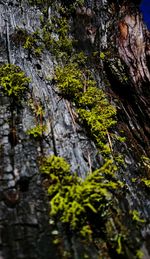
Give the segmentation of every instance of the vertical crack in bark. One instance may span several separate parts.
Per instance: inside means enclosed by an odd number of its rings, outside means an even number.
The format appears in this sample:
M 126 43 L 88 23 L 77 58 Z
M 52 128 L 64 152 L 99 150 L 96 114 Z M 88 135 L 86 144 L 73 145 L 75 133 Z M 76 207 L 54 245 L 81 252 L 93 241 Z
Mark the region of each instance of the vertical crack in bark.
M 7 53 L 8 63 L 11 64 L 12 63 L 11 56 L 11 49 L 10 45 L 9 32 L 9 24 L 7 19 L 5 19 L 6 29 L 6 43 Z

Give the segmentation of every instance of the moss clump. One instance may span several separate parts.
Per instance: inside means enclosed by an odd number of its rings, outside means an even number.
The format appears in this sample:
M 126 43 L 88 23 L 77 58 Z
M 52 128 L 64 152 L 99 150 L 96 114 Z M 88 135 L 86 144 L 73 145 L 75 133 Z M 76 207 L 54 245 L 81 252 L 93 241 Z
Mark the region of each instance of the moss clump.
M 10 64 L 7 64 L 0 66 L 0 83 L 2 91 L 2 92 L 8 96 L 12 97 L 15 99 L 19 100 L 23 98 L 24 94 L 28 88 L 28 83 L 29 85 L 30 79 L 27 77 L 26 77 L 24 72 L 18 66 Z
M 27 131 L 27 134 L 30 135 L 30 136 L 35 138 L 38 139 L 42 137 L 45 130 L 46 130 L 46 126 L 44 125 L 38 125 L 32 128 Z
M 75 174 L 70 174 L 70 167 L 63 158 L 58 157 L 54 156 L 49 156 L 51 157 L 44 158 L 40 167 L 41 172 L 48 175 L 50 183 L 48 190 L 48 194 L 50 199 L 50 203 L 51 209 L 50 214 L 54 219 L 62 222 L 71 231 L 78 233 L 85 238 L 91 239 L 93 234 L 93 227 L 96 223 L 93 219 L 94 215 L 98 214 L 99 220 L 101 223 L 107 220 L 108 206 L 110 205 L 112 198 L 112 192 L 118 188 L 122 188 L 120 184 L 113 176 L 116 169 L 110 159 L 107 163 L 99 169 L 88 175 L 85 180 L 83 180 Z
M 87 91 L 84 92 L 79 100 L 79 105 L 82 107 L 78 109 L 79 115 L 85 125 L 87 125 L 89 132 L 90 130 L 90 135 L 93 136 L 95 141 L 96 141 L 97 145 L 105 154 L 110 152 L 111 151 L 109 145 L 107 145 L 108 139 L 108 131 L 112 126 L 116 124 L 115 116 L 116 114 L 116 108 L 109 104 L 103 91 L 94 86 L 89 86 L 91 87 L 88 87 Z
M 76 102 L 78 101 L 80 95 L 82 95 L 84 83 L 84 77 L 81 70 L 79 69 L 77 64 L 71 63 L 63 67 L 57 67 L 55 74 L 55 79 L 57 83 L 57 85 L 60 90 L 62 94 L 65 98 L 71 99 Z
M 26 40 L 23 45 L 23 47 L 29 51 L 29 52 L 35 56 L 40 57 L 44 48 L 44 44 L 40 42 L 42 41 L 41 40 L 38 32 L 37 30 L 36 32 L 32 34 L 27 36 Z
M 12 39 L 14 43 L 18 45 L 20 44 L 22 45 L 24 49 L 28 50 L 30 56 L 30 54 L 31 54 L 35 56 L 40 57 L 44 48 L 44 44 L 43 44 L 40 36 L 40 32 L 37 30 L 33 33 L 29 33 L 25 30 L 21 28 L 17 28 L 13 35 L 12 34 Z
M 110 159 L 102 166 L 98 169 L 86 175 L 88 176 L 83 180 L 82 178 L 78 177 L 76 173 L 71 174 L 69 165 L 63 158 L 52 155 L 52 156 L 42 158 L 40 168 L 41 173 L 48 179 L 49 185 L 47 188 L 48 195 L 50 202 L 50 217 L 55 223 L 60 222 L 69 235 L 77 235 L 83 240 L 94 242 L 99 239 L 117 254 L 121 255 L 125 255 L 128 250 L 132 251 L 132 253 L 136 253 L 139 247 L 135 240 L 132 242 L 130 238 L 132 230 L 135 232 L 136 224 L 143 223 L 143 220 L 140 218 L 138 213 L 134 211 L 128 214 L 128 220 L 134 229 L 129 229 L 125 224 L 125 218 L 126 216 L 119 206 L 119 197 L 123 191 L 124 185 L 116 179 L 115 174 L 117 169 L 112 160 Z M 133 256 L 134 259 L 138 257 Z
M 61 17 L 57 18 L 58 17 L 52 17 L 51 20 L 51 22 L 47 21 L 47 23 L 44 22 L 43 31 L 43 40 L 47 49 L 54 55 L 58 58 L 62 58 L 66 59 L 67 57 L 71 55 L 72 50 L 73 46 L 72 44 L 73 44 L 72 40 L 69 36 L 69 27 L 67 19 L 65 17 Z
M 41 22 L 42 31 L 41 36 L 38 40 L 38 43 L 41 39 L 47 49 L 58 59 L 63 59 L 63 61 L 68 60 L 71 56 L 73 49 L 74 41 L 70 35 L 70 26 L 69 19 L 71 16 L 72 11 L 79 5 L 80 5 L 84 4 L 82 0 L 75 1 L 75 2 L 71 4 L 67 3 L 67 5 L 61 4 L 61 1 L 56 2 L 40 0 L 29 0 L 29 4 L 38 6 L 42 11 Z M 42 43 L 38 48 L 36 47 L 37 41 L 35 41 L 35 35 L 29 35 L 24 45 L 26 47 L 24 48 L 32 49 L 37 52 L 39 51 L 40 53 L 40 48 L 44 49 Z M 48 17 L 48 9 L 50 5 L 51 7 L 52 13 L 50 19 Z
M 137 250 L 136 257 L 137 255 L 137 259 L 143 259 L 144 255 L 144 254 L 141 250 Z
M 53 154 L 52 156 L 43 158 L 42 161 L 42 163 L 40 167 L 41 172 L 46 174 L 50 174 L 50 173 L 54 174 L 58 177 L 64 177 L 64 173 L 66 176 L 69 172 L 70 174 L 70 167 L 68 163 L 63 158 L 54 156 Z
M 95 141 L 97 145 L 105 154 L 110 153 L 110 148 L 108 144 L 108 131 L 112 126 L 116 124 L 115 116 L 116 114 L 116 109 L 111 105 L 109 103 L 104 92 L 96 87 L 96 83 L 90 74 L 90 72 L 81 70 L 76 62 L 71 62 L 62 67 L 57 67 L 55 75 L 55 79 L 57 83 L 59 89 L 60 89 L 63 96 L 75 102 L 81 123 L 86 127 L 90 135 Z

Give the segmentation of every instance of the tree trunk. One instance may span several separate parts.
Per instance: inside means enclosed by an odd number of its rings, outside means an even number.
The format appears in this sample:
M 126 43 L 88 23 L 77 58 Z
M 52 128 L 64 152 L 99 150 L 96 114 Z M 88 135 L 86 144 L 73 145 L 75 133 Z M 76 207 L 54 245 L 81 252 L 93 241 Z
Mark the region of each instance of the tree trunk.
M 0 259 L 25 259 L 75 258 L 73 259 L 90 258 L 94 259 L 103 258 L 150 258 L 149 243 L 149 221 L 150 211 L 148 194 L 149 186 L 144 184 L 149 182 L 150 161 L 148 157 L 150 153 L 149 138 L 150 134 L 149 117 L 149 86 L 150 82 L 149 59 L 150 52 L 149 43 L 149 32 L 143 22 L 139 9 L 139 2 L 130 1 L 86 0 L 83 6 L 79 4 L 67 15 L 62 10 L 63 16 L 67 16 L 70 29 L 69 36 L 76 40 L 74 48 L 76 52 L 83 51 L 88 58 L 87 65 L 96 80 L 98 88 L 103 89 L 110 103 L 116 106 L 117 112 L 117 125 L 113 127 L 112 131 L 107 133 L 107 144 L 111 150 L 111 158 L 118 152 L 123 155 L 124 162 L 117 170 L 117 178 L 124 183 L 124 187 L 115 198 L 119 203 L 118 211 L 112 210 L 110 218 L 110 226 L 106 226 L 105 237 L 99 232 L 92 242 L 87 242 L 78 237 L 78 233 L 71 234 L 64 230 L 62 223 L 58 222 L 57 226 L 61 242 L 55 244 L 57 232 L 54 227 L 49 221 L 49 202 L 46 191 L 48 180 L 41 175 L 39 168 L 40 162 L 43 157 L 53 154 L 66 159 L 71 166 L 71 171 L 76 173 L 85 180 L 87 173 L 101 167 L 104 162 L 104 157 L 97 147 L 95 140 L 79 122 L 76 109 L 70 99 L 63 98 L 58 89 L 54 77 L 58 60 L 43 40 L 43 25 L 54 16 L 59 17 L 58 10 L 73 5 L 72 1 L 57 1 L 55 11 L 51 1 L 32 1 L 6 0 L 0 2 L 0 64 L 13 64 L 20 67 L 31 80 L 28 93 L 16 104 L 12 96 L 4 93 L 1 85 L 0 104 Z M 46 131 L 37 137 L 27 133 L 32 127 L 46 125 Z M 121 234 L 123 223 L 131 235 L 127 240 Z M 138 212 L 132 215 L 137 225 L 136 230 L 128 218 L 131 211 Z M 126 141 L 122 144 L 114 138 L 114 134 L 126 137 Z M 38 47 L 42 49 L 41 53 L 37 55 Z M 101 228 L 101 222 L 95 226 Z M 35 37 L 36 41 L 32 39 L 31 35 Z M 119 210 L 123 210 L 120 217 Z M 57 36 L 54 27 L 55 38 Z M 123 237 L 125 241 L 121 244 Z

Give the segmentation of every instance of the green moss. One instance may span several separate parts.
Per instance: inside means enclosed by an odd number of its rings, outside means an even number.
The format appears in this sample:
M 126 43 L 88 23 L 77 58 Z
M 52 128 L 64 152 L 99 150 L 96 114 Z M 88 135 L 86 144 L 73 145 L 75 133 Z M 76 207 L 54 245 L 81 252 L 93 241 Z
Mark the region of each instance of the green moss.
M 111 105 L 109 103 L 106 96 L 102 90 L 97 88 L 95 80 L 91 76 L 89 71 L 83 71 L 79 66 L 78 62 L 71 62 L 62 67 L 57 67 L 55 75 L 55 79 L 57 83 L 57 85 L 61 92 L 64 97 L 72 100 L 76 104 L 80 120 L 86 127 L 90 135 L 95 141 L 97 145 L 105 154 L 110 152 L 110 148 L 108 142 L 108 131 L 112 126 L 116 124 L 115 116 L 116 114 L 116 109 Z
M 143 184 L 141 185 L 143 185 L 147 188 L 149 189 L 150 187 L 150 180 L 146 178 L 134 178 L 130 179 L 133 180 L 131 181 L 135 183 L 136 181 L 139 185 L 139 182 Z
M 145 220 L 140 218 L 139 212 L 136 210 L 131 210 L 130 213 L 132 215 L 132 219 L 135 221 L 139 222 L 140 223 L 145 223 Z
M 120 142 L 124 143 L 126 141 L 126 137 L 116 136 L 116 139 Z
M 143 178 L 142 177 L 141 182 L 143 182 L 144 183 L 146 187 L 150 188 L 150 180 Z
M 78 69 L 78 65 L 73 63 L 69 63 L 71 64 L 68 64 L 64 67 L 57 67 L 54 78 L 57 82 L 57 85 L 61 92 L 64 97 L 77 101 L 82 93 L 83 89 L 83 85 L 84 79 L 82 72 Z
M 40 17 L 41 25 L 42 29 L 41 38 L 45 46 L 58 60 L 63 59 L 63 61 L 67 60 L 70 58 L 73 51 L 73 47 L 74 41 L 72 37 L 70 35 L 70 26 L 69 19 L 71 16 L 72 11 L 74 11 L 78 5 L 83 5 L 84 0 L 78 0 L 71 4 L 68 3 L 66 6 L 62 5 L 61 2 L 36 0 L 29 0 L 29 4 L 34 5 L 40 8 L 42 12 L 42 16 Z M 29 35 L 24 45 L 25 48 L 34 50 L 35 55 L 36 54 L 40 52 L 40 48 L 36 47 L 36 43 L 34 35 Z M 50 19 L 48 19 L 48 7 L 51 6 L 52 13 Z M 43 50 L 43 46 L 42 44 L 42 48 Z
M 137 250 L 137 254 L 136 252 L 137 259 L 143 259 L 144 258 L 144 254 L 141 250 Z
M 42 137 L 45 130 L 46 130 L 46 126 L 44 125 L 38 125 L 28 130 L 27 133 L 29 135 L 32 137 L 36 138 L 37 139 Z
M 60 222 L 65 230 L 69 231 L 70 235 L 76 235 L 81 237 L 79 238 L 89 241 L 94 241 L 97 237 L 102 238 L 103 242 L 107 244 L 111 249 L 115 250 L 117 254 L 121 255 L 126 253 L 126 249 L 137 252 L 138 246 L 135 241 L 131 243 L 131 232 L 125 225 L 125 216 L 119 207 L 118 196 L 122 192 L 123 184 L 116 179 L 115 174 L 117 169 L 112 160 L 110 159 L 102 166 L 98 169 L 92 172 L 87 174 L 87 176 L 84 180 L 78 177 L 76 173 L 71 174 L 69 165 L 63 158 L 52 155 L 52 156 L 42 158 L 40 168 L 41 173 L 46 176 L 49 182 L 48 195 L 50 202 L 50 216 L 54 221 L 55 223 Z M 136 226 L 144 222 L 136 211 L 132 211 L 128 216 L 128 220 L 135 230 Z
M 104 151 L 104 153 L 110 152 L 110 147 L 107 145 L 108 141 L 108 131 L 112 126 L 116 124 L 115 116 L 116 114 L 116 110 L 113 106 L 109 104 L 103 91 L 99 89 L 94 86 L 89 86 L 87 89 L 83 94 L 79 101 L 81 108 L 78 109 L 79 115 L 85 125 L 87 125 L 89 132 L 90 130 L 90 135 L 93 136 L 99 148 Z
M 2 90 L 2 92 L 8 96 L 10 96 L 19 101 L 19 100 L 23 98 L 24 95 L 28 88 L 28 83 L 29 85 L 30 79 L 27 77 L 26 77 L 24 72 L 18 66 L 10 64 L 7 64 L 0 66 L 0 83 Z
M 52 175 L 55 175 L 55 177 L 60 177 L 60 178 L 70 175 L 70 167 L 68 163 L 63 158 L 54 156 L 53 154 L 52 156 L 43 158 L 42 161 L 42 163 L 40 167 L 40 171 L 45 174 L 50 174 L 52 178 Z
M 40 36 L 38 31 L 36 31 L 32 34 L 29 34 L 26 38 L 23 44 L 23 48 L 28 50 L 30 54 L 32 54 L 38 57 L 40 57 L 42 53 L 44 48 L 44 44 L 41 41 Z
M 131 178 L 131 181 L 134 183 L 136 183 L 138 179 L 136 178 Z
M 57 18 L 58 17 L 52 17 L 51 20 L 51 22 L 47 21 L 47 23 L 44 22 L 43 31 L 43 40 L 46 47 L 49 51 L 59 59 L 62 58 L 66 59 L 67 57 L 71 55 L 73 45 L 72 40 L 69 36 L 69 27 L 67 19 L 65 17 L 61 17 Z
M 107 163 L 99 169 L 88 175 L 85 180 L 82 179 L 75 174 L 70 174 L 70 167 L 63 158 L 53 156 L 49 156 L 51 157 L 44 158 L 40 167 L 41 172 L 48 175 L 50 183 L 48 190 L 48 194 L 50 199 L 50 204 L 51 208 L 50 215 L 56 220 L 60 221 L 64 224 L 71 230 L 79 233 L 82 237 L 87 238 L 91 240 L 93 232 L 92 228 L 92 224 L 96 224 L 92 220 L 95 214 L 99 214 L 99 220 L 102 222 L 107 219 L 108 206 L 111 202 L 112 196 L 112 191 L 120 188 L 120 184 L 113 176 L 116 169 L 114 166 L 112 161 L 107 161 Z M 109 176 L 109 180 L 107 180 L 107 176 Z
M 32 49 L 34 45 L 36 40 L 30 35 L 28 35 L 25 42 L 23 46 L 25 49 L 31 50 Z
M 123 251 L 122 246 L 122 236 L 121 235 L 117 235 L 116 242 L 117 240 L 117 246 L 116 250 L 118 254 L 122 254 Z
M 105 54 L 106 53 L 102 52 L 100 54 L 100 59 L 104 60 L 105 58 Z
M 100 59 L 106 61 L 106 62 L 113 58 L 113 54 L 111 49 L 111 51 L 107 50 L 102 51 L 104 52 L 100 52 Z
M 31 54 L 35 56 L 40 57 L 44 48 L 44 44 L 43 44 L 40 36 L 40 32 L 37 30 L 33 33 L 29 33 L 25 30 L 21 28 L 18 27 L 12 37 L 12 39 L 17 45 L 21 44 L 22 45 L 24 49 L 28 50 L 29 54 Z
M 55 71 L 55 80 L 62 96 L 68 99 L 74 103 L 79 116 L 79 122 L 86 127 L 88 133 L 98 146 L 100 151 L 105 155 L 105 164 L 99 169 L 88 175 L 84 180 L 78 177 L 76 173 L 70 174 L 70 167 L 63 158 L 52 156 L 42 159 L 40 167 L 42 174 L 48 178 L 49 182 L 48 194 L 50 202 L 50 216 L 57 222 L 61 222 L 64 228 L 68 230 L 70 234 L 77 233 L 75 234 L 91 241 L 95 236 L 102 237 L 105 243 L 120 255 L 126 253 L 126 248 L 131 247 L 131 250 L 135 250 L 134 244 L 130 245 L 130 231 L 124 224 L 125 219 L 124 214 L 119 207 L 119 201 L 120 197 L 123 192 L 124 185 L 120 182 L 116 180 L 115 173 L 117 169 L 116 165 L 122 164 L 122 156 L 112 160 L 108 158 L 112 157 L 111 142 L 111 132 L 112 128 L 116 123 L 116 110 L 108 101 L 103 91 L 97 88 L 96 84 L 86 66 L 86 56 L 74 53 L 73 48 L 74 43 L 69 34 L 71 28 L 68 26 L 69 12 L 60 5 L 57 11 L 58 17 L 52 17 L 51 21 L 46 20 L 44 14 L 41 20 L 41 24 L 43 28 L 43 41 L 46 47 L 64 66 L 58 66 Z M 109 59 L 111 72 L 118 77 L 124 69 L 116 59 L 113 65 Z M 111 56 L 109 52 L 103 55 L 101 54 L 101 58 L 106 62 Z M 136 223 L 135 215 L 129 215 L 131 222 Z M 76 1 L 73 6 L 82 5 L 81 1 Z M 127 82 L 124 73 L 120 80 Z
M 116 155 L 118 156 L 114 156 L 114 161 L 115 159 L 116 164 L 120 166 L 121 165 L 122 167 L 122 165 L 126 166 L 124 159 L 124 156 L 121 154 Z

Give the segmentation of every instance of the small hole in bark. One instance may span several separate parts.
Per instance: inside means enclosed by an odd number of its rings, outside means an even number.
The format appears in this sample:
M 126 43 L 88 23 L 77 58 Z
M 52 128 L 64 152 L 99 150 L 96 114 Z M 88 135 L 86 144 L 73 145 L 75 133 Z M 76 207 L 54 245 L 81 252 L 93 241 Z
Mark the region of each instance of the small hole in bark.
M 36 64 L 36 68 L 39 70 L 41 70 L 41 65 L 40 64 Z
M 13 2 L 9 2 L 8 5 L 9 6 L 13 6 Z
M 17 183 L 20 188 L 20 191 L 23 192 L 27 192 L 29 188 L 29 178 L 27 177 L 22 177 Z

